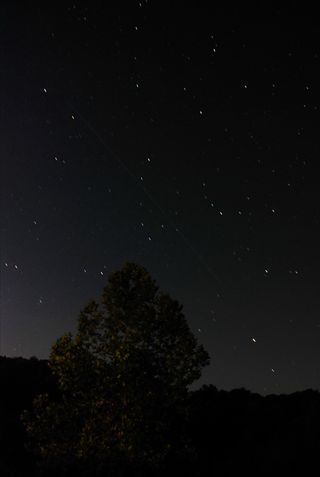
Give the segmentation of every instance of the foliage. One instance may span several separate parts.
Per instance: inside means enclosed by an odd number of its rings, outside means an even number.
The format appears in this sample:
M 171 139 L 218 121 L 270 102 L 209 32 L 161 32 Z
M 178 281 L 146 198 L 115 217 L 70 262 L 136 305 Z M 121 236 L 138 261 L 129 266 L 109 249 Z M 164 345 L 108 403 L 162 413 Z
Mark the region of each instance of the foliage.
M 146 269 L 133 263 L 126 263 L 123 268 L 111 274 L 100 302 L 91 301 L 80 313 L 76 335 L 67 334 L 58 339 L 52 347 L 49 363 L 61 392 L 61 399 L 53 401 L 46 395 L 38 396 L 34 403 L 33 412 L 24 413 L 24 420 L 33 449 L 48 463 L 61 462 L 67 468 L 78 462 L 94 462 L 94 467 L 110 465 L 110 462 L 128 462 L 132 465 L 156 465 L 165 459 L 177 443 L 173 436 L 179 434 L 179 429 L 171 427 L 184 420 L 179 417 L 190 384 L 200 377 L 202 367 L 209 363 L 208 354 L 192 334 L 182 312 L 182 306 L 165 293 L 161 293 Z M 187 442 L 180 442 L 181 447 L 187 448 Z
M 82 461 L 75 465 L 70 460 L 65 462 L 66 473 L 61 468 L 61 462 L 47 462 L 40 475 L 39 469 L 35 472 L 35 457 L 27 453 L 24 444 L 26 436 L 19 418 L 22 409 L 31 408 L 32 397 L 40 392 L 48 395 L 48 402 L 60 402 L 46 361 L 30 359 L 0 357 L 0 376 L 1 382 L 0 405 L 0 475 L 7 477 L 54 477 L 58 475 L 95 476 L 99 474 L 111 476 L 137 476 L 160 477 L 171 475 L 189 477 L 206 477 L 210 475 L 237 475 L 237 474 L 266 476 L 275 475 L 296 475 L 298 471 L 303 475 L 312 475 L 312 470 L 318 466 L 320 447 L 320 392 L 309 390 L 288 395 L 272 395 L 264 397 L 242 389 L 230 391 L 219 391 L 213 386 L 204 386 L 199 390 L 188 393 L 188 397 L 182 404 L 185 413 L 170 413 L 170 441 L 172 452 L 167 454 L 156 472 L 149 467 L 133 469 L 132 460 L 128 466 L 122 455 L 114 453 L 113 460 L 109 459 L 107 467 L 102 474 L 102 463 L 97 466 L 97 459 Z M 185 437 L 181 446 L 181 435 Z

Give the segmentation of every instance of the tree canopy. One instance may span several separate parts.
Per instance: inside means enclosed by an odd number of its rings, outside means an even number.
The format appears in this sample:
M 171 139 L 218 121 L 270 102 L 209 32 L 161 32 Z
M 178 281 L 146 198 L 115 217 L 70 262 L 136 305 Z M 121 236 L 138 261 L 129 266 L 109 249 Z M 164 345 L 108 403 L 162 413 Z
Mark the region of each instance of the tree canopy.
M 192 333 L 182 311 L 182 306 L 167 294 L 159 291 L 158 287 L 145 268 L 134 263 L 126 263 L 123 267 L 110 275 L 99 302 L 92 300 L 80 313 L 76 335 L 65 334 L 53 344 L 49 360 L 49 365 L 57 381 L 61 394 L 60 399 L 52 401 L 45 395 L 38 396 L 34 403 L 33 412 L 24 414 L 24 419 L 33 447 L 44 460 L 64 460 L 68 462 L 93 460 L 103 462 L 116 456 L 135 462 L 157 463 L 167 455 L 172 445 L 170 434 L 170 422 L 174 421 L 177 409 L 187 394 L 189 385 L 200 377 L 202 367 L 210 363 L 208 354 Z

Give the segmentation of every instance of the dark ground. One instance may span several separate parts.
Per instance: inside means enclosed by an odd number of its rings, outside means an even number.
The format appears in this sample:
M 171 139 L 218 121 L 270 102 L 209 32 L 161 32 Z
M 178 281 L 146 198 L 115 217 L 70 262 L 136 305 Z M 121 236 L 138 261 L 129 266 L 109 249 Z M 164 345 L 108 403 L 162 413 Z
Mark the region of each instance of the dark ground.
M 290 475 L 298 470 L 303 473 L 307 472 L 307 468 L 317 463 L 320 450 L 320 395 L 318 391 L 308 390 L 287 395 L 270 395 L 263 397 L 243 389 L 228 391 L 218 390 L 213 386 L 206 386 L 191 393 L 186 405 L 188 409 L 185 429 L 192 443 L 194 450 L 192 463 L 174 455 L 159 474 L 204 476 L 215 475 L 234 475 L 241 471 L 254 475 Z M 0 357 L 1 392 L 0 397 L 1 428 L 0 443 L 0 476 L 33 476 L 40 475 L 34 457 L 25 449 L 26 435 L 20 419 L 20 412 L 31 407 L 32 400 L 39 392 L 48 392 L 52 397 L 56 392 L 55 384 L 45 360 Z M 124 475 L 135 475 L 130 468 Z M 139 475 L 152 475 L 149 469 L 147 474 L 140 471 Z M 85 475 L 79 471 L 78 475 Z

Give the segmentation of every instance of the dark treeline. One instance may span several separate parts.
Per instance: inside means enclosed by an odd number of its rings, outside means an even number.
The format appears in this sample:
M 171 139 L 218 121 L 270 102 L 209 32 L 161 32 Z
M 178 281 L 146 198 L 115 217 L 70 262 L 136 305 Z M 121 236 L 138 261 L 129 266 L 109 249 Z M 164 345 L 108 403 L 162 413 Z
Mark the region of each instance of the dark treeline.
M 54 396 L 57 392 L 54 380 L 52 376 L 46 360 L 39 360 L 34 357 L 29 359 L 0 357 L 0 378 L 1 382 L 0 403 L 1 430 L 0 433 L 0 476 L 30 475 L 34 467 L 34 460 L 32 455 L 26 449 L 26 433 L 21 420 L 21 414 L 23 410 L 31 408 L 33 400 L 38 394 L 47 392 Z
M 274 475 L 279 472 L 288 475 L 298 470 L 303 471 L 313 464 L 317 466 L 320 453 L 320 395 L 318 391 L 308 390 L 288 395 L 272 395 L 264 397 L 241 388 L 229 392 L 217 390 L 214 386 L 204 386 L 200 389 L 190 392 L 186 403 L 185 422 L 183 427 L 189 446 L 193 449 L 192 458 L 181 457 L 181 453 L 173 454 L 156 475 L 192 475 L 196 476 L 223 475 L 235 475 L 242 471 L 253 475 Z M 36 459 L 26 448 L 27 436 L 20 417 L 23 410 L 31 408 L 33 398 L 40 393 L 48 393 L 52 398 L 56 398 L 58 391 L 46 360 L 0 357 L 0 368 L 1 389 L 0 398 L 1 425 L 0 448 L 0 476 L 35 476 L 40 474 L 36 464 Z M 122 469 L 124 475 L 134 475 L 129 469 L 127 473 Z M 152 475 L 149 469 L 146 475 Z M 179 433 L 182 427 L 179 423 Z

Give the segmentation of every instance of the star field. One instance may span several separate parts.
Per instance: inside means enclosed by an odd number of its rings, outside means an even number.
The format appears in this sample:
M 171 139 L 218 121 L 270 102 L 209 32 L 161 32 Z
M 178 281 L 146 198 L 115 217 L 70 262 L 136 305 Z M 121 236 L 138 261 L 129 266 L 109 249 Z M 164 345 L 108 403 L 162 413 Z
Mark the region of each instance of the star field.
M 204 372 L 202 381 L 226 389 L 244 387 L 265 394 L 320 387 L 319 248 L 319 188 L 318 184 L 320 52 L 317 27 L 311 14 L 259 6 L 261 10 L 190 8 L 145 1 L 106 6 L 100 2 L 66 2 L 60 6 L 24 6 L 15 1 L 5 6 L 1 32 L 3 74 L 1 80 L 2 99 L 1 236 L 1 352 L 7 356 L 48 356 L 51 343 L 64 332 L 74 330 L 79 311 L 92 296 L 98 299 L 109 273 L 130 259 L 145 266 L 161 287 L 181 302 L 192 330 L 211 355 L 211 365 Z

